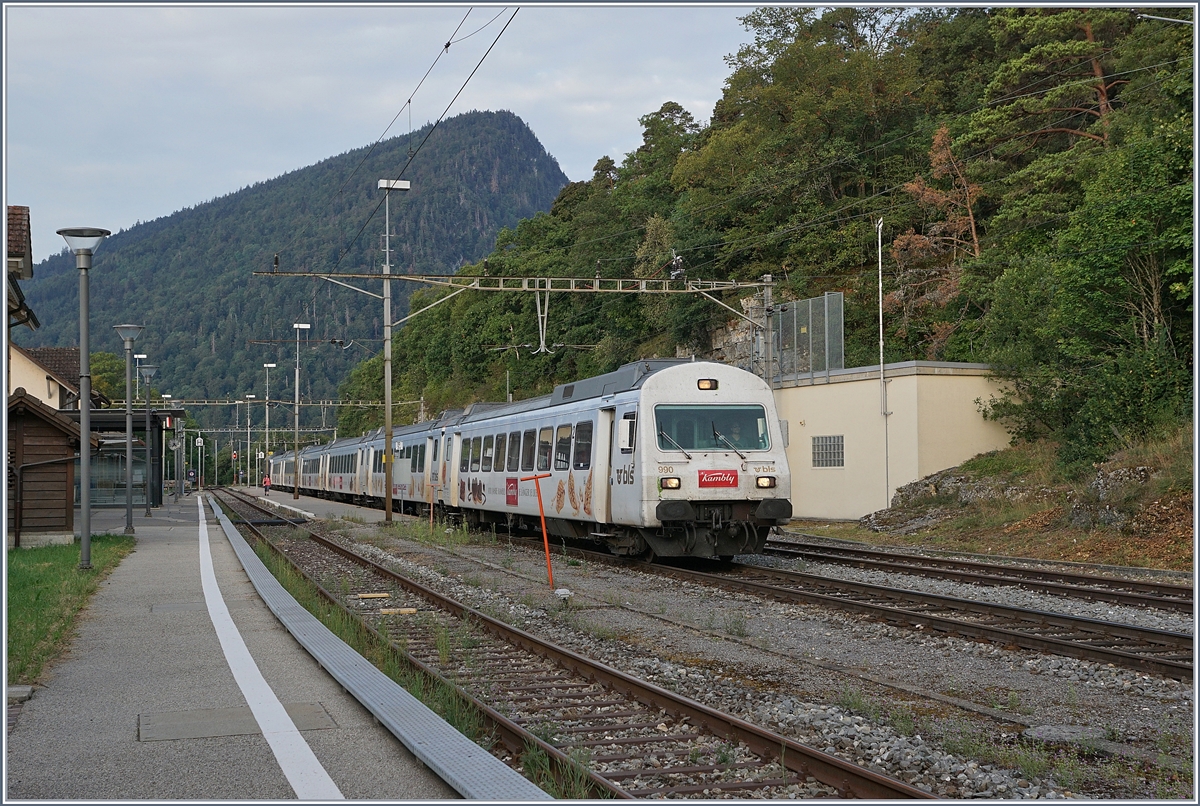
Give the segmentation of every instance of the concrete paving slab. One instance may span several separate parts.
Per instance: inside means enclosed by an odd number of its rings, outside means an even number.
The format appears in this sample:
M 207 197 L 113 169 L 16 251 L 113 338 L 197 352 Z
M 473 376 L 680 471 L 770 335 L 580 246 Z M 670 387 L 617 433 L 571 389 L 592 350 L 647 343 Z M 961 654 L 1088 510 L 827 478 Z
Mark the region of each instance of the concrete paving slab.
M 140 714 L 138 718 L 138 740 L 144 742 L 258 734 L 262 732 L 249 706 L 236 708 L 200 709 L 150 714 Z M 328 713 L 320 703 L 291 703 L 283 706 L 300 731 L 330 729 L 337 727 Z

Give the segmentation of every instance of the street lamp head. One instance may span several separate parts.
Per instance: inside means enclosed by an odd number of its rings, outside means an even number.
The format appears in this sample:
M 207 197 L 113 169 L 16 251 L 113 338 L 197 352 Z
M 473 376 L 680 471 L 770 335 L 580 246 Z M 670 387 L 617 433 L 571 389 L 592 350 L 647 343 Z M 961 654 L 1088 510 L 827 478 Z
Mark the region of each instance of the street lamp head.
M 98 228 L 81 227 L 77 228 L 66 228 L 55 231 L 64 238 L 68 246 L 76 255 L 91 254 L 107 236 L 112 233 L 108 230 Z
M 136 340 L 144 328 L 143 326 L 131 324 L 114 325 L 113 327 L 117 332 L 119 337 L 128 343 Z
M 133 358 L 140 360 L 148 358 L 147 354 L 134 354 Z
M 247 394 L 244 396 L 248 399 L 255 399 L 257 395 L 253 394 Z
M 263 364 L 264 368 L 276 368 L 276 364 L 274 363 L 265 363 Z
M 159 367 L 157 365 L 147 364 L 142 364 L 139 370 L 144 380 L 148 382 L 155 374 Z
M 390 191 L 406 191 L 410 189 L 411 185 L 410 180 L 392 180 L 382 179 L 378 181 L 378 189 Z
M 307 323 L 294 323 L 293 328 L 298 330 L 301 329 L 305 330 L 310 329 L 311 325 Z

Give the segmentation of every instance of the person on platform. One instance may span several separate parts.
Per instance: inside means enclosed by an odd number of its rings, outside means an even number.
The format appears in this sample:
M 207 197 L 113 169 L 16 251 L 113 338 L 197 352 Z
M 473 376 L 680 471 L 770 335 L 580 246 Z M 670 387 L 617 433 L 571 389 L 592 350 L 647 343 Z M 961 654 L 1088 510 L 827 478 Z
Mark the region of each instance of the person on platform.
M 269 496 L 271 481 L 268 475 L 263 478 L 262 484 L 264 492 L 264 496 Z

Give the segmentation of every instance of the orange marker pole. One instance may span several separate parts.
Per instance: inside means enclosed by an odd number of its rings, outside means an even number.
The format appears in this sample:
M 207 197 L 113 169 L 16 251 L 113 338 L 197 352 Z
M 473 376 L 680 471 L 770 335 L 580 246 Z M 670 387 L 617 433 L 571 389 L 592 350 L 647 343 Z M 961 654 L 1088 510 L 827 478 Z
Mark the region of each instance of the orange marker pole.
M 553 589 L 554 585 L 550 554 L 548 543 L 548 535 L 545 521 L 543 501 L 540 491 L 540 479 L 549 477 L 553 474 L 547 473 L 526 477 L 522 477 L 519 481 L 534 481 L 537 497 L 546 557 L 546 563 L 550 588 Z

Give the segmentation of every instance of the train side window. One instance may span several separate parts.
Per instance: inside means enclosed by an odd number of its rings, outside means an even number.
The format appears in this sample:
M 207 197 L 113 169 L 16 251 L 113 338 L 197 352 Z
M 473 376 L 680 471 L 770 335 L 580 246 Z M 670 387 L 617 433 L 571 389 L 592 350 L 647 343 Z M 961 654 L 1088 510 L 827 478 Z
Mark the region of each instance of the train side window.
M 466 438 L 461 438 L 461 445 L 460 472 L 467 472 L 469 467 L 470 445 L 470 440 Z
M 537 465 L 537 471 L 548 471 L 550 467 L 552 445 L 553 429 L 549 427 L 540 429 L 538 436 Z
M 573 428 L 570 424 L 558 426 L 556 434 L 554 457 L 554 470 L 568 470 L 570 467 Z
M 495 456 L 493 469 L 498 472 L 503 471 L 506 457 L 506 435 L 503 433 L 495 435 Z
M 536 433 L 533 429 L 524 431 L 522 442 L 521 471 L 530 471 L 534 470 L 535 455 L 536 449 Z
M 509 432 L 508 439 L 508 447 L 507 470 L 510 472 L 518 472 L 520 463 L 520 451 L 521 447 L 520 438 L 520 432 Z
M 406 454 L 410 461 L 410 473 L 416 471 L 418 460 L 418 456 L 419 452 L 418 447 L 414 445 L 406 448 Z
M 440 438 L 433 438 L 433 449 L 431 459 L 431 463 L 436 466 L 438 459 L 438 454 L 440 442 Z
M 490 472 L 492 468 L 493 448 L 494 437 L 491 434 L 483 438 L 482 456 L 482 460 L 480 468 L 481 472 Z
M 425 467 L 426 446 L 423 443 L 416 448 L 417 466 L 416 468 L 417 472 L 423 472 Z
M 591 452 L 592 448 L 593 422 L 585 421 L 577 424 L 575 428 L 575 445 L 572 465 L 575 470 L 586 470 L 590 468 Z
M 482 437 L 474 437 L 471 441 L 470 468 L 471 472 L 478 472 L 480 465 L 482 446 Z
M 620 449 L 622 453 L 632 453 L 634 448 L 636 431 L 636 421 L 637 415 L 636 411 L 632 411 L 625 414 L 620 422 L 619 439 Z

